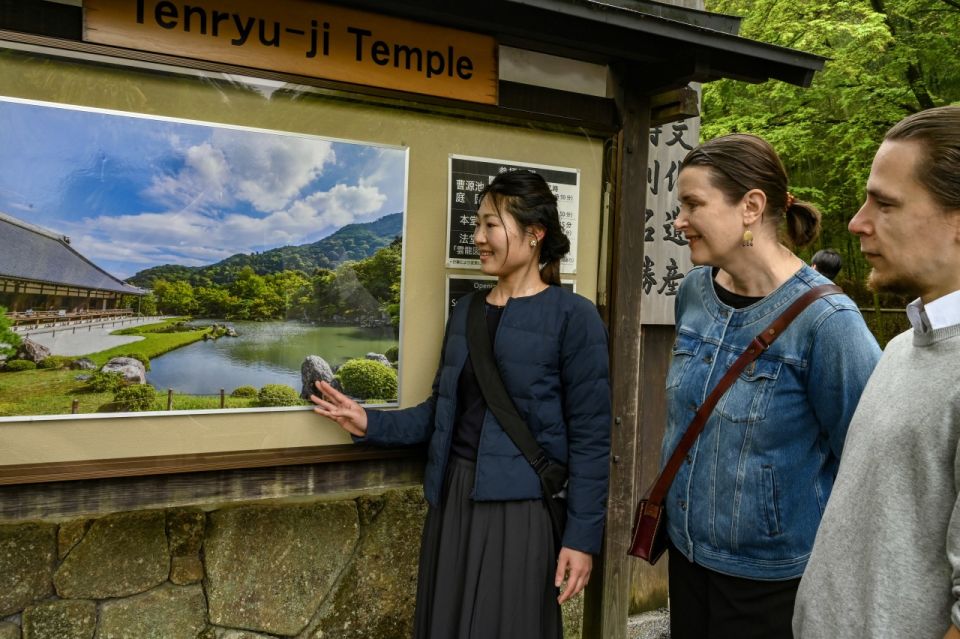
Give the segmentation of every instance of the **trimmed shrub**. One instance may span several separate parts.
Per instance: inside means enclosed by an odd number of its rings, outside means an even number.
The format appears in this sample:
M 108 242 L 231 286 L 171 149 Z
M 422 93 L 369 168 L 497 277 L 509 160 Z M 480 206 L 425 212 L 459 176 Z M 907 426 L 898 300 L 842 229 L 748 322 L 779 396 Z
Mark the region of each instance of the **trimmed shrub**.
M 398 385 L 397 374 L 393 369 L 373 360 L 359 359 L 352 359 L 343 364 L 337 371 L 336 377 L 340 382 L 345 393 L 354 397 L 365 399 L 379 398 L 389 401 L 396 398 Z
M 231 397 L 240 398 L 250 398 L 258 396 L 258 391 L 256 387 L 250 386 L 240 386 L 233 390 L 230 395 Z
M 37 368 L 44 369 L 59 369 L 68 367 L 75 358 L 64 356 L 57 356 L 53 355 L 45 358 L 37 364 Z
M 13 360 L 7 362 L 4 370 L 11 372 L 15 372 L 29 370 L 33 370 L 37 368 L 37 365 L 33 362 L 29 360 Z
M 262 407 L 283 406 L 294 406 L 301 405 L 302 402 L 297 391 L 288 386 L 280 384 L 267 384 L 261 388 L 257 395 L 257 405 Z
M 397 362 L 398 360 L 399 351 L 398 346 L 392 346 L 386 350 L 384 354 L 390 362 Z
M 153 405 L 156 398 L 156 393 L 154 387 L 148 384 L 135 384 L 133 385 L 125 386 L 117 390 L 114 397 L 114 402 L 118 410 L 133 412 L 149 410 Z
M 95 392 L 116 392 L 121 388 L 126 385 L 123 375 L 117 372 L 110 372 L 96 371 L 91 376 L 88 382 L 88 387 Z
M 151 371 L 150 363 L 150 359 L 147 355 L 140 353 L 128 353 L 115 357 L 126 357 L 138 360 L 143 364 L 146 371 Z

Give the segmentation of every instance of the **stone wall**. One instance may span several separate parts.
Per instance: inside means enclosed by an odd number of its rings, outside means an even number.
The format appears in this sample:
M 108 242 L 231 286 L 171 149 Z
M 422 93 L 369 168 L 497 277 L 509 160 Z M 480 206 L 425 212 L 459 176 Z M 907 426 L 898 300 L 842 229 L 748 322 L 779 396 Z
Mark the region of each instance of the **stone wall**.
M 411 633 L 420 532 L 426 508 L 420 488 L 401 488 L 342 500 L 271 500 L 206 509 L 193 507 L 141 510 L 56 522 L 29 522 L 0 525 L 0 639 L 261 639 L 280 636 L 301 639 L 407 639 Z M 564 609 L 568 639 L 579 636 L 582 595 Z

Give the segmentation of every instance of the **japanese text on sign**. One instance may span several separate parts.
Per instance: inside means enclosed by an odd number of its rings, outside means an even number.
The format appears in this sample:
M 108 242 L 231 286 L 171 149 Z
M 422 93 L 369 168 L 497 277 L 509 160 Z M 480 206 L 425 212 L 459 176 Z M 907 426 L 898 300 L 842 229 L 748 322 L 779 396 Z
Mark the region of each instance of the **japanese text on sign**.
M 641 307 L 641 322 L 645 324 L 674 324 L 674 301 L 685 274 L 691 267 L 687 239 L 673 226 L 681 211 L 676 188 L 684 156 L 698 144 L 699 119 L 684 120 L 651 128 L 649 135 L 649 158 L 646 177 L 647 203 L 644 218 L 644 259 L 640 282 L 644 297 Z
M 483 190 L 500 173 L 521 169 L 531 170 L 543 177 L 556 197 L 561 227 L 570 241 L 570 252 L 561 262 L 561 273 L 576 273 L 576 250 L 579 210 L 579 170 L 490 159 L 459 156 L 450 156 L 449 181 L 449 198 L 447 267 L 479 268 L 478 251 L 473 242 L 473 233 L 477 220 L 477 210 Z

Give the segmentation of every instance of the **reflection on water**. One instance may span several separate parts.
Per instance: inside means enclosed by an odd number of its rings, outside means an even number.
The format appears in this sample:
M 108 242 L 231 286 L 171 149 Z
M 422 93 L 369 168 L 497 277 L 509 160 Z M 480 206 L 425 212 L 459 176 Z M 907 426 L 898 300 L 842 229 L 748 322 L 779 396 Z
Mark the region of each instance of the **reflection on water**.
M 336 367 L 351 358 L 362 357 L 369 352 L 383 353 L 397 342 L 392 328 L 320 327 L 294 322 L 230 322 L 225 323 L 236 328 L 239 336 L 235 338 L 223 337 L 214 341 L 197 342 L 153 359 L 146 380 L 159 389 L 169 389 L 188 394 L 215 394 L 224 388 L 228 394 L 237 387 L 247 385 L 257 387 L 272 383 L 285 384 L 300 391 L 300 365 L 307 355 L 318 355 Z M 210 320 L 193 322 L 195 324 L 211 324 Z

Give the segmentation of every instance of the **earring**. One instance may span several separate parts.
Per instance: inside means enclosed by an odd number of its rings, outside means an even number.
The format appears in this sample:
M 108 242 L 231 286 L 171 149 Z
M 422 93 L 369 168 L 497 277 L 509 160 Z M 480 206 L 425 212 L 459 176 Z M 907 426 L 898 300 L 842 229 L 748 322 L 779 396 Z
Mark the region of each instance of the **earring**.
M 753 236 L 752 232 L 748 229 L 746 229 L 743 234 L 742 239 L 742 247 L 749 247 L 753 246 Z
M 536 238 L 534 238 L 530 240 L 530 246 L 532 247 L 536 247 L 538 242 Z

